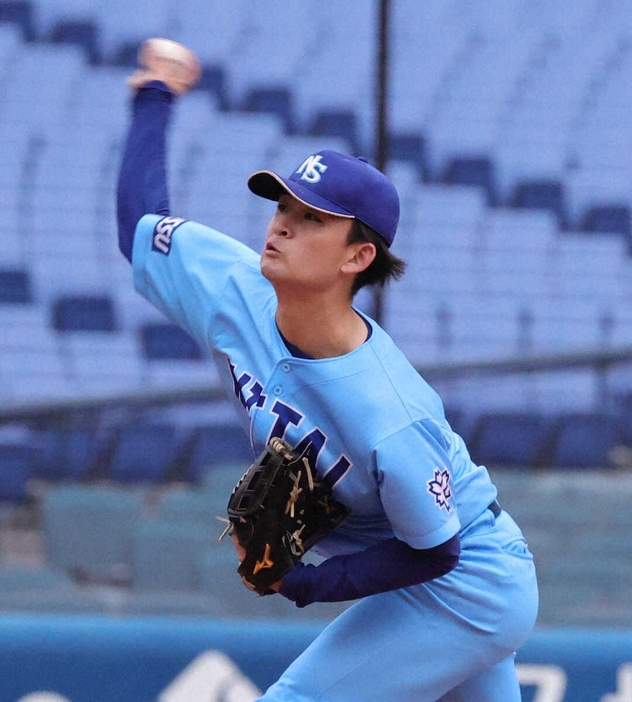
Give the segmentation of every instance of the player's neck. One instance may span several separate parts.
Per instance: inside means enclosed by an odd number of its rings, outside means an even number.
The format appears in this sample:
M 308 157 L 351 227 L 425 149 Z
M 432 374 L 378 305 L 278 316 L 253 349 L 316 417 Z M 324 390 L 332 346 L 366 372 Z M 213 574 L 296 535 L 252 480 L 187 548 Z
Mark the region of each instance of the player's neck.
M 367 339 L 367 328 L 365 323 L 348 301 L 339 305 L 323 304 L 323 300 L 313 299 L 307 303 L 303 301 L 279 301 L 276 317 L 278 327 L 284 338 L 311 358 L 329 358 L 345 355 L 361 345 Z

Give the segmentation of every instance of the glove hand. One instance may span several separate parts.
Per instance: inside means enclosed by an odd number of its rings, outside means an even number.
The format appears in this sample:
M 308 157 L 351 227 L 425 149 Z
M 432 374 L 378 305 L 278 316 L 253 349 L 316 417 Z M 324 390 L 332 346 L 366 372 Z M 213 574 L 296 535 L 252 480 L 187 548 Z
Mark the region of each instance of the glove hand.
M 338 527 L 349 513 L 348 509 L 334 499 L 330 488 L 322 482 L 314 467 L 310 465 L 306 452 L 298 453 L 285 441 L 274 438 L 241 478 L 232 492 L 227 509 L 231 533 L 240 562 L 238 572 L 245 586 L 261 595 L 271 594 L 279 591 L 283 578 L 315 543 Z
M 245 549 L 239 542 L 236 535 L 232 534 L 231 536 L 233 544 L 237 554 L 240 565 L 245 559 L 247 554 Z M 270 585 L 269 589 L 275 592 L 279 592 L 282 582 L 282 578 L 276 582 Z M 248 587 L 247 586 L 244 582 L 244 586 Z

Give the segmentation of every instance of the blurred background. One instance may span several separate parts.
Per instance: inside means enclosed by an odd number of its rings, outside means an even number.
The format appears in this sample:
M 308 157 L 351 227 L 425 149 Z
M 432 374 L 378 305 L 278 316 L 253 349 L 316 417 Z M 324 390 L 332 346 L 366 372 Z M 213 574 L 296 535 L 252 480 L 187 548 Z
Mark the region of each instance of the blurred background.
M 450 421 L 498 484 L 500 501 L 525 529 L 539 572 L 542 599 L 539 626 L 617 631 L 632 627 L 632 233 L 630 219 L 632 203 L 632 5 L 624 0 L 283 0 L 13 0 L 0 3 L 0 611 L 7 613 L 202 617 L 324 622 L 345 607 L 319 604 L 300 611 L 282 598 L 255 598 L 238 585 L 232 546 L 216 542 L 229 491 L 252 457 L 239 418 L 220 386 L 217 369 L 193 341 L 134 292 L 129 265 L 116 248 L 115 183 L 130 112 L 125 78 L 134 70 L 141 40 L 166 35 L 195 49 L 205 66 L 201 83 L 177 104 L 168 148 L 173 214 L 212 225 L 259 250 L 273 205 L 249 194 L 245 180 L 254 169 L 269 168 L 288 174 L 311 152 L 328 147 L 367 157 L 386 171 L 401 191 L 402 217 L 394 251 L 410 263 L 404 279 L 377 295 L 361 293 L 357 305 L 376 317 L 443 398 Z

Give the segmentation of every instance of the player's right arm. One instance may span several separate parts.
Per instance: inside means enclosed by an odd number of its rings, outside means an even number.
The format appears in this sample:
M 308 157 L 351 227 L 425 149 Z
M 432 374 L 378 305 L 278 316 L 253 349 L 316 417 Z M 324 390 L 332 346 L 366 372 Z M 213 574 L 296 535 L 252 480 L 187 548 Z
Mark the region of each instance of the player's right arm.
M 237 328 L 226 329 L 222 322 L 235 314 L 238 307 L 263 304 L 272 293 L 270 286 L 260 275 L 259 256 L 242 243 L 204 225 L 170 216 L 166 157 L 169 120 L 176 95 L 165 82 L 154 80 L 136 87 L 132 102 L 132 117 L 119 174 L 117 192 L 117 211 L 119 246 L 123 254 L 133 263 L 134 283 L 137 291 L 168 317 L 188 331 L 204 349 L 225 351 L 219 342 L 227 344 Z M 242 312 L 248 319 L 261 317 L 258 311 L 253 312 L 248 308 Z M 230 315 L 222 314 L 230 308 Z
M 166 216 L 170 214 L 165 164 L 166 134 L 173 101 L 175 96 L 163 82 L 153 81 L 137 90 L 133 99 L 132 112 L 132 119 L 119 172 L 117 188 L 117 215 L 119 248 L 131 263 L 135 229 L 141 217 L 146 214 L 155 214 Z

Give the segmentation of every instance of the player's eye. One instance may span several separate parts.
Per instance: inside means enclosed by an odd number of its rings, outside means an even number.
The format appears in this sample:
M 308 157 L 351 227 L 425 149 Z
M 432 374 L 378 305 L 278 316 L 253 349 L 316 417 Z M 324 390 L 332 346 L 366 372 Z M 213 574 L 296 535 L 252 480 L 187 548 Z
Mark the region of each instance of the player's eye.
M 279 201 L 277 204 L 277 211 L 280 212 L 285 212 L 288 210 L 287 205 L 286 205 Z
M 309 210 L 305 213 L 305 218 L 310 221 L 313 221 L 318 223 L 322 222 L 322 219 L 316 212 Z

